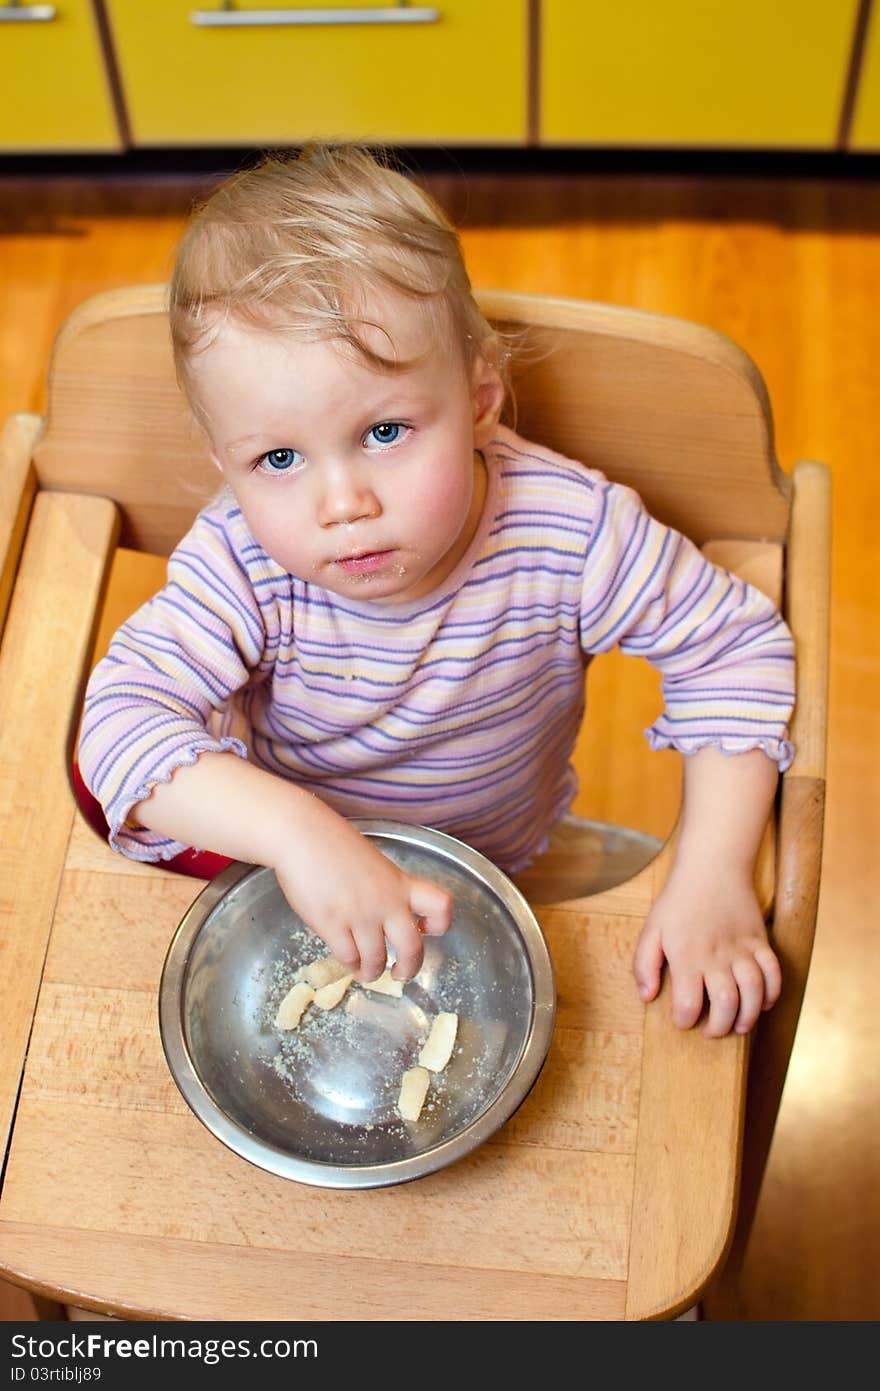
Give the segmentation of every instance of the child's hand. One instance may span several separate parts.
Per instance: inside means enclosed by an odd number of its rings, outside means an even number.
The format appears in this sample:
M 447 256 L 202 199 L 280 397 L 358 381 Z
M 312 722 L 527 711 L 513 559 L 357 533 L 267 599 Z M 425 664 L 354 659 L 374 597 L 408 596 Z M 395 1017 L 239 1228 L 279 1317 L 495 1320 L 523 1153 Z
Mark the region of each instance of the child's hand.
M 698 1021 L 708 997 L 709 1011 L 702 1031 L 705 1037 L 720 1038 L 732 1032 L 748 1033 L 761 1013 L 775 1005 L 781 990 L 781 969 L 771 947 L 750 876 L 740 869 L 727 870 L 714 863 L 701 873 L 672 874 L 647 918 L 634 954 L 633 970 L 642 1000 L 653 1001 L 659 990 L 664 958 L 668 962 L 672 987 L 672 1019 L 679 1028 L 690 1028 Z
M 360 981 L 372 981 L 382 974 L 387 964 L 387 944 L 397 956 L 393 976 L 404 980 L 418 973 L 423 959 L 422 933 L 441 935 L 451 924 L 452 902 L 450 894 L 432 882 L 407 875 L 346 820 L 311 793 L 228 752 L 205 752 L 195 763 L 178 768 L 169 782 L 159 784 L 133 811 L 133 819 L 181 843 L 209 847 L 232 858 L 273 868 L 288 902 Z
M 359 981 L 373 981 L 385 970 L 389 944 L 397 958 L 391 975 L 402 980 L 415 976 L 421 967 L 423 956 L 422 933 L 441 936 L 451 924 L 452 900 L 448 892 L 430 881 L 410 876 L 396 865 L 355 828 L 327 808 L 320 807 L 320 839 L 289 847 L 282 860 L 273 866 L 282 889 L 292 907 L 325 942 L 336 959 L 351 969 Z

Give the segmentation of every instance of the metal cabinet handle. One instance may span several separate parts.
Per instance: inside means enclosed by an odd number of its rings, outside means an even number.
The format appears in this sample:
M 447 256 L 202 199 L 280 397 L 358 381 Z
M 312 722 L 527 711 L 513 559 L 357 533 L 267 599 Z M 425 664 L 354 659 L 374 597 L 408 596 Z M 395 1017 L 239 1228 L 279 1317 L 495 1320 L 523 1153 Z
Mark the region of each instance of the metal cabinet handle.
M 225 0 L 220 9 L 212 10 L 196 10 L 191 13 L 191 24 L 200 27 L 234 27 L 282 25 L 350 25 L 361 24 L 382 25 L 402 23 L 424 24 L 437 22 L 441 16 L 438 7 L 411 6 L 404 0 L 393 6 L 368 6 L 335 9 L 331 8 L 303 8 L 240 10 L 234 9 L 234 0 Z
M 0 23 L 8 22 L 31 23 L 53 21 L 56 17 L 56 6 L 49 4 L 20 4 L 15 0 L 11 4 L 0 6 Z

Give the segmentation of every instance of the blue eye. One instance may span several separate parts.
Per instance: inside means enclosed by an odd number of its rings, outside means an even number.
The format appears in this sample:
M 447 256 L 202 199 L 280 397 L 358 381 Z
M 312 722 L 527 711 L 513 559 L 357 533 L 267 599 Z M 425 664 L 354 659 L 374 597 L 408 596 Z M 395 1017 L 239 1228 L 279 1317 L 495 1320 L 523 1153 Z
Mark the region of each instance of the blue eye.
M 364 441 L 367 448 L 381 448 L 399 442 L 406 430 L 406 426 L 397 422 L 383 422 L 374 426 L 368 431 Z
M 305 463 L 304 457 L 297 451 L 289 447 L 269 451 L 258 460 L 258 468 L 265 472 L 279 474 L 289 472 Z

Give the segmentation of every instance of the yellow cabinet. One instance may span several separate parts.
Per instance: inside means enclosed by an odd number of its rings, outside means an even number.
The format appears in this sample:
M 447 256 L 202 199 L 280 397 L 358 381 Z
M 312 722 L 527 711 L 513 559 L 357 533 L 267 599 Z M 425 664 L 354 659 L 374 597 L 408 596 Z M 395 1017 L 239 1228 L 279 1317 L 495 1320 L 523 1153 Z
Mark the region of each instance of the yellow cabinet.
M 103 50 L 92 0 L 61 0 L 56 4 L 32 4 L 0 4 L 0 149 L 9 152 L 57 152 L 118 150 L 122 147 Z
M 849 140 L 848 148 L 858 151 L 880 151 L 880 7 L 875 3 L 872 9 L 866 36 Z
M 285 144 L 311 137 L 374 138 L 390 142 L 521 143 L 525 138 L 527 103 L 527 0 L 496 0 L 490 4 L 461 0 L 441 0 L 434 6 L 383 4 L 342 6 L 334 1 L 320 6 L 249 4 L 226 5 L 212 0 L 170 0 L 135 5 L 128 0 L 106 0 L 134 145 L 227 144 Z
M 540 133 L 541 143 L 711 147 L 832 148 L 836 143 L 859 0 L 630 0 L 610 4 L 605 0 L 541 0 Z

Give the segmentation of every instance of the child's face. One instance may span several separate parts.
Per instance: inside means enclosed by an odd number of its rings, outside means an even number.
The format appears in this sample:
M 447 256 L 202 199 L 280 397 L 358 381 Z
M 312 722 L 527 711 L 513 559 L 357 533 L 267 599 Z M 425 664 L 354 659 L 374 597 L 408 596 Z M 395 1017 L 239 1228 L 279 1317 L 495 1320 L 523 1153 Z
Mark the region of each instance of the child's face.
M 497 422 L 504 393 L 497 373 L 481 360 L 468 372 L 458 346 L 433 340 L 425 317 L 414 303 L 402 298 L 381 316 L 366 314 L 386 326 L 399 356 L 406 361 L 425 356 L 414 369 L 398 373 L 378 371 L 332 342 L 303 342 L 283 333 L 258 330 L 227 320 L 210 346 L 193 358 L 189 375 L 195 403 L 207 427 L 213 453 L 258 542 L 286 571 L 346 598 L 408 600 L 428 595 L 452 572 L 474 535 L 485 498 L 485 472 L 475 451 L 488 441 Z M 372 344 L 385 356 L 390 354 L 389 340 L 377 330 Z

